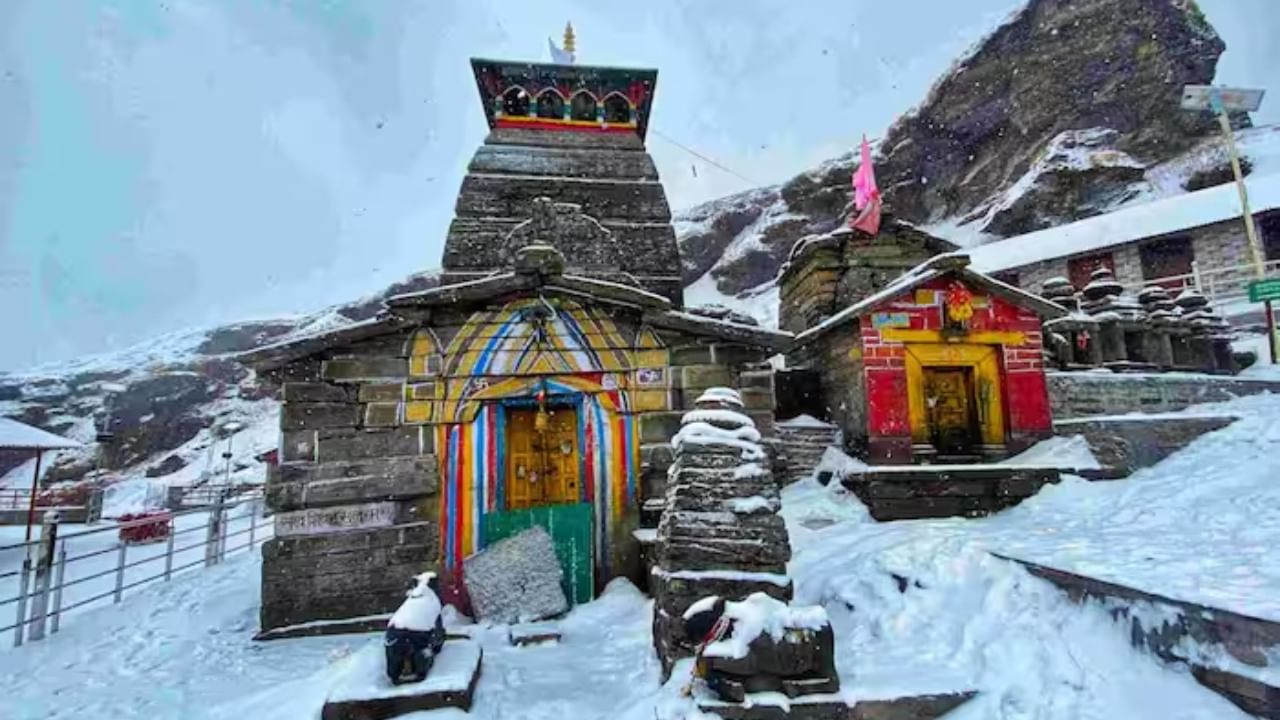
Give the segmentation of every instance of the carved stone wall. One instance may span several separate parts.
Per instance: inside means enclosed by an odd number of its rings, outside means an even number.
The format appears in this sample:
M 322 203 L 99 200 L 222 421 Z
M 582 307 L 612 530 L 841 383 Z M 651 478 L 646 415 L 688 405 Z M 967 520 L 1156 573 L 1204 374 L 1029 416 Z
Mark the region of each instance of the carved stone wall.
M 556 246 L 567 258 L 570 272 L 595 275 L 610 272 L 609 279 L 636 285 L 682 305 L 679 254 L 671 224 L 671 211 L 654 165 L 638 137 L 503 129 L 493 131 L 477 151 L 462 184 L 442 260 L 445 284 L 473 279 L 509 264 L 509 247 L 531 231 L 541 231 L 540 240 Z M 545 232 L 552 219 L 546 203 L 561 204 L 553 211 L 563 219 L 580 212 L 565 231 Z M 577 205 L 569 210 L 563 204 Z

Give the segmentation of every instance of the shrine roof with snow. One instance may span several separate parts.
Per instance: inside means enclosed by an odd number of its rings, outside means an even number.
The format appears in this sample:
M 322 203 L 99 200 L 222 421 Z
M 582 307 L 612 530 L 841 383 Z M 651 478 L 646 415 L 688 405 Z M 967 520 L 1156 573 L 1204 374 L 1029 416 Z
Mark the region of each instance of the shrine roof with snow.
M 817 325 L 797 335 L 796 346 L 802 346 L 817 339 L 833 329 L 867 314 L 897 297 L 939 277 L 954 275 L 967 283 L 980 288 L 1018 307 L 1025 308 L 1043 317 L 1054 318 L 1066 316 L 1068 312 L 1065 308 L 1034 294 L 1005 283 L 970 268 L 968 254 L 957 252 L 935 256 L 908 271 L 880 290 L 848 306 Z

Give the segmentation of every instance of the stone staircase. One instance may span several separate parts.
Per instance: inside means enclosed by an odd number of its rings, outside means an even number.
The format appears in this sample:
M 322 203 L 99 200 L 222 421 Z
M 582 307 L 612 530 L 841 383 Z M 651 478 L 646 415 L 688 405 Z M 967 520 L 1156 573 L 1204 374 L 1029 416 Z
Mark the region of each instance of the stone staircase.
M 786 485 L 811 475 L 819 463 L 827 447 L 835 445 L 837 437 L 837 428 L 833 425 L 818 420 L 805 414 L 795 418 L 779 421 L 775 423 L 779 451 L 784 459 L 784 471 L 781 477 L 782 484 Z

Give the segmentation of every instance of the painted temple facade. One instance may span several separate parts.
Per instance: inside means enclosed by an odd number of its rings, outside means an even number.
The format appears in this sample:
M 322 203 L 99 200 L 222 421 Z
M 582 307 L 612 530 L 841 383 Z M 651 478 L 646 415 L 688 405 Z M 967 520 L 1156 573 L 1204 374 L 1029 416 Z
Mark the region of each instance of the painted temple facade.
M 768 435 L 773 425 L 773 374 L 766 361 L 788 343 L 791 335 L 682 310 L 679 261 L 668 204 L 642 139 L 657 75 L 653 71 L 479 61 L 472 63 L 491 131 L 463 182 L 445 246 L 443 284 L 434 289 L 389 298 L 376 318 L 256 350 L 244 359 L 282 387 L 280 462 L 267 480 L 267 502 L 277 515 L 276 536 L 264 546 L 261 626 L 268 635 L 319 623 L 343 623 L 388 612 L 400 604 L 406 579 L 429 568 L 442 571 L 445 599 L 463 603 L 465 559 L 488 544 L 535 524 L 550 529 L 565 576 L 565 592 L 575 603 L 589 599 L 613 576 L 641 577 L 640 547 L 634 535 L 644 501 L 661 498 L 681 416 L 708 387 L 736 387 L 752 420 Z
M 874 464 L 967 463 L 998 459 L 1016 453 L 1053 433 L 1043 355 L 1043 321 L 1067 314 L 1060 306 L 969 269 L 966 255 L 948 251 L 944 243 L 908 225 L 889 220 L 876 238 L 848 228 L 800 245 L 781 275 L 783 326 L 798 333 L 787 364 L 815 377 L 819 393 L 810 402 L 813 414 L 830 420 L 841 429 L 847 448 Z

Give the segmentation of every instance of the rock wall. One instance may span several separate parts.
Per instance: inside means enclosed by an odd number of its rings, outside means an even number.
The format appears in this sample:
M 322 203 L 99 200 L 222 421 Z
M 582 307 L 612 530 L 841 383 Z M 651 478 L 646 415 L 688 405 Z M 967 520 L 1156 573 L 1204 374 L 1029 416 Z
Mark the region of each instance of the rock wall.
M 261 629 L 270 630 L 315 621 L 349 619 L 389 612 L 401 602 L 408 579 L 424 571 L 435 569 L 439 554 L 438 501 L 440 480 L 434 446 L 435 429 L 425 425 L 401 425 L 398 404 L 405 397 L 404 380 L 409 376 L 408 333 L 400 330 L 342 348 L 340 353 L 305 359 L 283 369 L 280 462 L 267 476 L 266 505 L 276 513 L 276 536 L 263 546 Z
M 1098 415 L 1121 415 L 1134 412 L 1158 413 L 1177 411 L 1196 404 L 1226 401 L 1238 396 L 1267 392 L 1280 394 L 1280 382 L 1191 374 L 1126 374 L 1089 372 L 1085 373 L 1047 373 L 1051 407 L 1055 421 Z
M 1080 435 L 1084 436 L 1092 453 L 1103 467 L 1113 470 L 1122 477 L 1139 469 L 1154 465 L 1202 435 L 1223 428 L 1235 421 L 1230 416 L 1203 417 L 1173 417 L 1143 418 L 1132 420 L 1116 418 L 1093 420 L 1085 418 L 1068 419 L 1055 423 L 1055 431 L 1058 435 L 1069 436 Z

